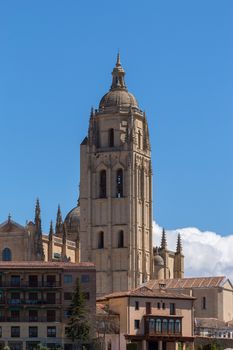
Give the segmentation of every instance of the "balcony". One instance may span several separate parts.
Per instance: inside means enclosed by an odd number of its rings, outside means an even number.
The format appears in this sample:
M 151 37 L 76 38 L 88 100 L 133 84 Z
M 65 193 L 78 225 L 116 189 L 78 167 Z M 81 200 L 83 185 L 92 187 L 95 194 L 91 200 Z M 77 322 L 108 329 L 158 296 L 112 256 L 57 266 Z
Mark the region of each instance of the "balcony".
M 61 305 L 61 301 L 60 299 L 50 300 L 45 300 L 41 299 L 36 300 L 30 299 L 8 299 L 7 302 L 8 305 L 18 305 L 16 306 L 23 305 L 52 305 L 56 306 Z
M 172 337 L 177 336 L 182 336 L 182 317 L 175 316 L 166 316 L 168 317 L 160 316 L 144 316 L 144 322 L 145 335 L 150 336 L 168 336 Z
M 9 281 L 5 281 L 7 282 L 1 282 L 0 284 L 0 288 L 10 288 L 10 289 L 14 288 L 18 289 L 29 288 L 49 288 L 47 289 L 56 288 L 61 288 L 61 282 L 46 282 L 48 281 L 42 282 L 36 282 L 38 283 L 32 282 L 34 283 L 26 282 L 21 282 L 17 283 Z

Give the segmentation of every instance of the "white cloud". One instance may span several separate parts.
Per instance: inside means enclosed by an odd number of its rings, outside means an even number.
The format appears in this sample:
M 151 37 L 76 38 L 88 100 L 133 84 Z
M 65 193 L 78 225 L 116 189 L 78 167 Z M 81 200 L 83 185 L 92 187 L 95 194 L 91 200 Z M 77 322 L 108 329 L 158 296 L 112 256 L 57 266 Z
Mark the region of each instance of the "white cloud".
M 184 228 L 166 231 L 168 245 L 168 249 L 175 250 L 178 231 L 181 235 L 184 255 L 185 255 L 185 277 L 198 276 L 209 276 L 224 275 L 233 280 L 233 235 L 226 236 L 224 237 L 216 233 L 208 231 L 200 231 L 199 229 L 190 227 L 191 228 Z M 153 239 L 154 245 L 160 245 L 162 229 L 155 221 L 153 224 Z

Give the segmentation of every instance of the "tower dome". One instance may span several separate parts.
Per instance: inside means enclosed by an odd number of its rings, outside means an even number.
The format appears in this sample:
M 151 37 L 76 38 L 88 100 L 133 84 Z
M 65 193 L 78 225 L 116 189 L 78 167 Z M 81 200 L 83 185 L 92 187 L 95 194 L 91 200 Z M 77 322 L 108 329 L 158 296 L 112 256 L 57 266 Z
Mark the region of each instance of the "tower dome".
M 68 231 L 72 231 L 71 232 L 75 230 L 79 227 L 80 223 L 80 206 L 76 206 L 78 207 L 73 208 L 67 215 L 65 219 L 65 221 Z
M 118 106 L 123 108 L 134 107 L 138 108 L 138 104 L 136 99 L 133 94 L 129 93 L 126 87 L 124 79 L 125 73 L 125 72 L 122 66 L 121 65 L 119 52 L 117 56 L 117 61 L 115 66 L 112 72 L 112 84 L 109 92 L 104 95 L 101 100 L 99 104 L 99 108 L 101 109 L 110 108 Z

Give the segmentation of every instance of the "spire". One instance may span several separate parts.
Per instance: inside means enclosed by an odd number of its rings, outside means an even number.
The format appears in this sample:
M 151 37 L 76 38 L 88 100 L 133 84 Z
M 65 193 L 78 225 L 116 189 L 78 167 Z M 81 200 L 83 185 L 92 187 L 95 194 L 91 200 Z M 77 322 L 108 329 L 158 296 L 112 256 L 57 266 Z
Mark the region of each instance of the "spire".
M 181 237 L 180 233 L 178 233 L 177 240 L 176 252 L 177 254 L 181 254 L 182 252 L 182 244 Z
M 55 228 L 56 234 L 61 234 L 62 232 L 62 224 L 63 224 L 61 211 L 60 206 L 59 204 L 58 207 L 56 221 L 56 230 Z
M 49 235 L 49 239 L 52 239 L 52 237 L 54 234 L 53 223 L 51 219 L 50 226 Z
M 166 250 L 167 248 L 167 242 L 165 229 L 163 227 L 161 242 L 161 249 L 162 249 Z
M 64 221 L 63 227 L 63 231 L 62 238 L 63 244 L 66 244 L 67 236 L 67 227 L 65 222 Z
M 41 218 L 41 213 L 39 200 L 38 197 L 36 201 L 35 212 L 35 250 L 36 254 L 40 260 L 44 260 L 44 254 L 42 237 Z
M 120 55 L 119 51 L 118 51 L 116 64 L 112 72 L 112 83 L 110 91 L 111 90 L 118 89 L 122 89 L 127 91 L 127 90 L 124 79 L 125 73 L 125 72 L 121 64 L 120 59 Z

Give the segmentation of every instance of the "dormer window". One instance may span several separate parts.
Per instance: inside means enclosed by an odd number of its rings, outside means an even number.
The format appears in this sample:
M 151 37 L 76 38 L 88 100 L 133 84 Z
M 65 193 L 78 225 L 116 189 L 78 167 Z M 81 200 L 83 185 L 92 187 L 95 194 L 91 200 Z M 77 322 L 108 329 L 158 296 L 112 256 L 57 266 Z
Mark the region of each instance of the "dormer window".
M 114 147 L 114 129 L 112 128 L 110 129 L 109 130 L 109 147 Z

